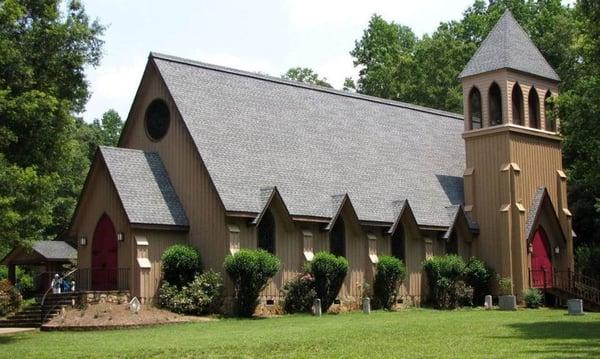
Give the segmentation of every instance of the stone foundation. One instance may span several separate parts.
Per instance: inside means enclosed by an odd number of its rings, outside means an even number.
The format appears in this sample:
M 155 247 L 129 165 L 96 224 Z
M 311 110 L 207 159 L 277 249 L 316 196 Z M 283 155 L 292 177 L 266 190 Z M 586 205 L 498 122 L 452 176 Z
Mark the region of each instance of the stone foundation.
M 129 291 L 84 291 L 86 292 L 81 292 L 79 300 L 81 305 L 95 304 L 102 303 L 124 304 L 130 302 L 130 295 Z

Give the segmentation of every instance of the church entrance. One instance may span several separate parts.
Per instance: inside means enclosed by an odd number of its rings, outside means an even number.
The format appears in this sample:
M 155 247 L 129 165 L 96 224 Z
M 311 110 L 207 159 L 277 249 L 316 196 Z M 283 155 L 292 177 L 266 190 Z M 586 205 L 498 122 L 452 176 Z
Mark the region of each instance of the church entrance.
M 532 280 L 532 286 L 538 288 L 551 288 L 553 285 L 553 270 L 551 258 L 551 248 L 545 231 L 541 227 L 535 232 L 532 244 L 531 268 Z
M 118 274 L 118 265 L 117 236 L 114 226 L 108 215 L 103 214 L 96 226 L 92 243 L 92 257 L 91 282 L 93 290 L 113 290 L 118 288 L 117 278 Z

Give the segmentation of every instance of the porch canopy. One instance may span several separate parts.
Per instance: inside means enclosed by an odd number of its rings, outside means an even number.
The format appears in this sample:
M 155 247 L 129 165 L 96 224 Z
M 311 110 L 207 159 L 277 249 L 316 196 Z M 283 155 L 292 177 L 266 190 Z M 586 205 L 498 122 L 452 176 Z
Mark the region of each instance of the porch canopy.
M 16 247 L 3 258 L 0 262 L 0 264 L 8 266 L 8 278 L 11 283 L 16 283 L 16 273 L 15 269 L 17 265 L 44 267 L 46 273 L 57 272 L 61 265 L 69 263 L 77 259 L 77 250 L 64 241 L 38 241 L 33 244 L 31 248 L 20 246 Z

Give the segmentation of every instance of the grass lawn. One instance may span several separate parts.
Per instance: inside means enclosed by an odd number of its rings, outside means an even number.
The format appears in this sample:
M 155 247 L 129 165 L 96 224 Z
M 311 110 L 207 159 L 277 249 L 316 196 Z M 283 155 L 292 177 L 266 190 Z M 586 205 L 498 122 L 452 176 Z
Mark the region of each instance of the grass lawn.
M 475 310 L 441 311 L 415 309 L 396 312 L 375 312 L 368 316 L 358 313 L 327 315 L 317 318 L 306 315 L 287 316 L 275 318 L 246 320 L 226 319 L 217 321 L 188 324 L 177 324 L 152 328 L 93 332 L 32 332 L 0 337 L 0 356 L 9 358 L 40 357 L 231 357 L 316 357 L 355 358 L 404 357 L 418 358 L 425 357 L 474 357 L 478 358 L 505 357 L 566 357 L 600 357 L 600 313 L 576 317 L 565 315 L 566 310 L 524 310 L 509 312 Z

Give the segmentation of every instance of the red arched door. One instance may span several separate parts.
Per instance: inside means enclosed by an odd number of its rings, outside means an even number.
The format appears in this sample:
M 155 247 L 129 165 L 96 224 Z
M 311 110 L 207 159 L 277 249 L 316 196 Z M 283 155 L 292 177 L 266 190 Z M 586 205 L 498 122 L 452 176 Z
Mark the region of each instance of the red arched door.
M 540 228 L 535 232 L 532 244 L 533 249 L 531 258 L 532 274 L 532 287 L 547 288 L 552 287 L 553 282 L 552 278 L 553 274 L 553 269 L 551 259 L 551 248 L 546 234 L 542 228 Z
M 117 289 L 118 254 L 117 251 L 117 236 L 113 224 L 108 215 L 103 214 L 96 227 L 92 243 L 92 259 L 91 278 L 93 290 L 110 290 Z

